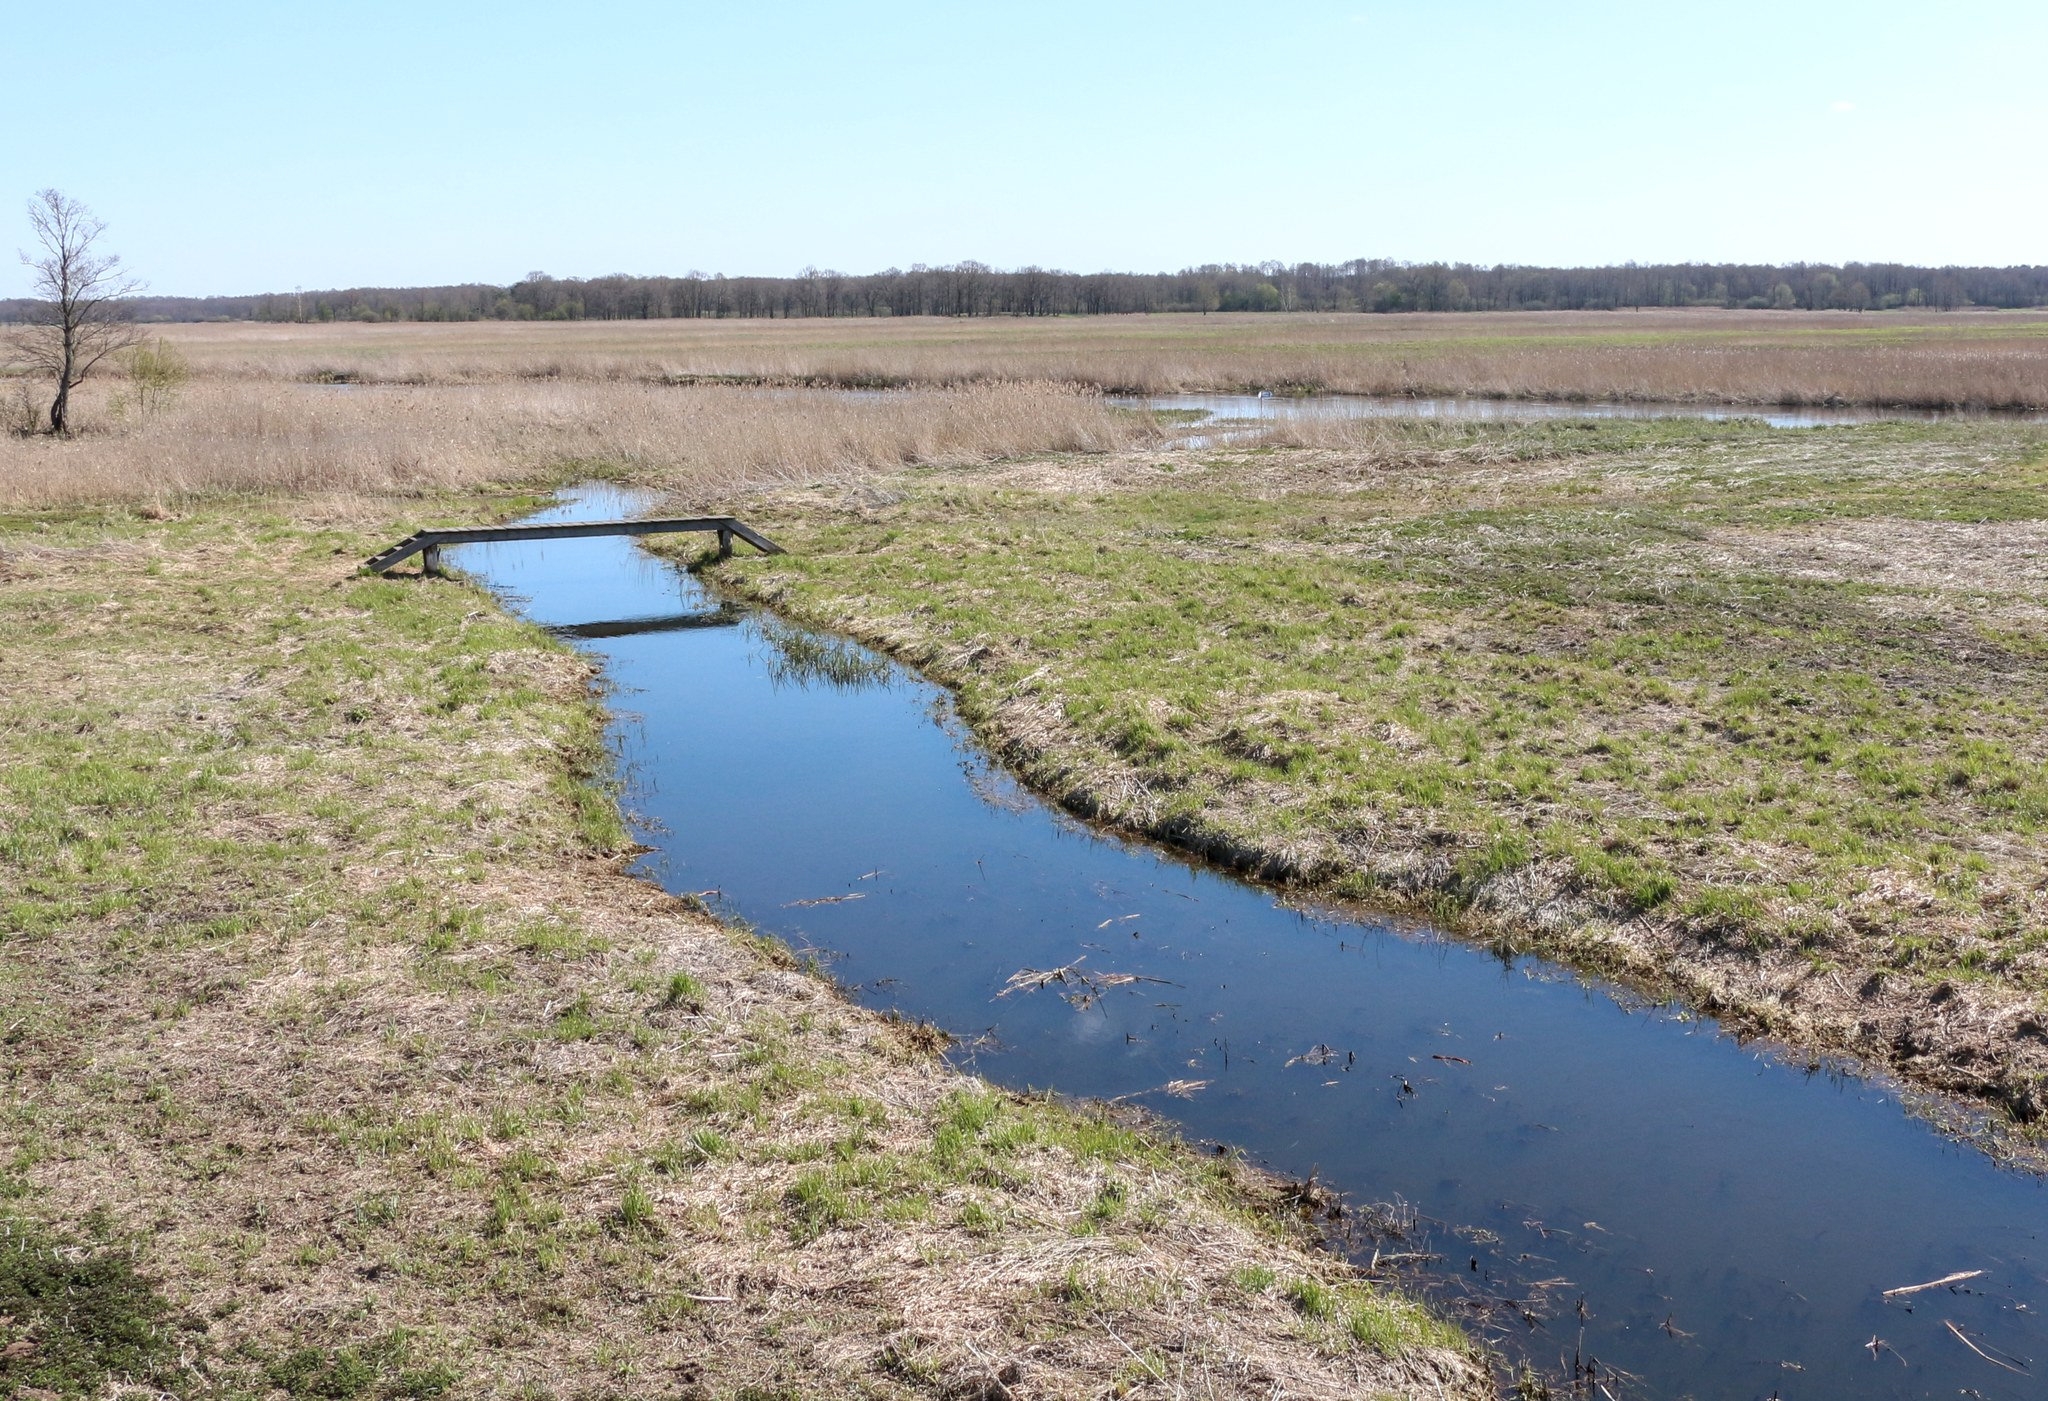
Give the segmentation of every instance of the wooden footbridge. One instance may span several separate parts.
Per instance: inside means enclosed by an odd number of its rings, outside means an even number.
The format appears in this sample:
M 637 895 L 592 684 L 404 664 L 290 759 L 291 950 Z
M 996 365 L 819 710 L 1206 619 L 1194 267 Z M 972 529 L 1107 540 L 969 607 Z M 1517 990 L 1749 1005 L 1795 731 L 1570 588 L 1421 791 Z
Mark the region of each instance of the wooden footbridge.
M 742 539 L 765 554 L 783 554 L 781 547 L 731 516 L 683 518 L 660 518 L 421 530 L 364 562 L 364 571 L 381 575 L 415 554 L 422 554 L 424 573 L 438 575 L 445 572 L 440 550 L 443 546 L 471 543 L 693 532 L 716 532 L 720 558 L 731 556 L 733 539 Z

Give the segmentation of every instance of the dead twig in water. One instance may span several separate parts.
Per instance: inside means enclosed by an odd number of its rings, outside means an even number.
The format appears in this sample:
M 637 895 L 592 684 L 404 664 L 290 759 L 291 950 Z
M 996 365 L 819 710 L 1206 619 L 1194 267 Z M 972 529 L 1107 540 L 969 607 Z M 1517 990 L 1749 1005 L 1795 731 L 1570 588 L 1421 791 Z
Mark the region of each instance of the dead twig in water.
M 1873 1334 L 1872 1339 L 1863 1346 L 1871 1352 L 1874 1360 L 1888 1351 L 1900 1361 L 1902 1366 L 1910 1365 L 1901 1353 L 1887 1341 L 1880 1338 Z
M 1382 1254 L 1376 1249 L 1372 1258 L 1365 1268 L 1365 1272 L 1369 1274 L 1381 1268 L 1390 1268 L 1414 1264 L 1426 1263 L 1443 1258 L 1439 1255 L 1431 1252 L 1412 1251 Z
M 1186 1099 L 1207 1088 L 1213 1081 L 1192 1079 L 1176 1079 L 1159 1086 L 1111 1097 L 1103 1102 L 1114 1104 L 1156 1093 L 1164 1093 L 1174 1097 Z
M 1077 991 L 1063 995 L 1077 1010 L 1085 1010 L 1094 1004 L 1108 988 L 1144 983 L 1178 987 L 1167 979 L 1127 973 L 1089 973 L 1079 969 L 1086 956 L 1051 970 L 1021 969 L 1011 975 L 995 997 L 1000 998 L 1020 990 L 1036 991 L 1055 983 L 1077 985 Z
M 1040 990 L 1055 982 L 1064 983 L 1080 980 L 1079 965 L 1085 959 L 1077 959 L 1071 963 L 1049 970 L 1021 969 L 1009 976 L 1004 986 L 996 995 L 999 999 L 1019 990 Z
M 2029 1375 L 2025 1366 L 2018 1366 L 1993 1356 L 1975 1343 L 1952 1321 L 1944 1320 L 1944 1326 L 1975 1354 L 1996 1366 L 2019 1375 Z
M 1985 1272 L 1981 1270 L 1971 1270 L 1952 1273 L 1941 1278 L 1920 1284 L 1889 1289 L 1882 1292 L 1882 1297 L 1891 1298 L 1909 1295 L 1950 1285 L 1982 1276 Z

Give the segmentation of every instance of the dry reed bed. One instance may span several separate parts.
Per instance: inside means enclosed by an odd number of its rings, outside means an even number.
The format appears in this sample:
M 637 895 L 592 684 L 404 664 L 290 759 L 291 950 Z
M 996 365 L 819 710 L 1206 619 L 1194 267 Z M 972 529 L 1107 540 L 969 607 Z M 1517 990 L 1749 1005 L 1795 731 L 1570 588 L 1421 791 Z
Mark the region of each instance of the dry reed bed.
M 1261 389 L 1393 394 L 1770 404 L 1867 404 L 1911 407 L 2048 408 L 2048 317 L 2023 313 L 1752 313 L 1669 312 L 1368 316 L 1351 315 L 1127 316 L 1042 321 L 872 320 L 177 326 L 165 328 L 205 377 L 227 379 L 343 379 L 363 383 L 487 383 L 521 379 L 677 383 L 728 378 L 781 384 L 869 387 L 1045 380 L 1134 393 Z
M 527 383 L 362 389 L 271 383 L 198 384 L 165 412 L 139 420 L 113 420 L 104 388 L 85 416 L 95 429 L 69 440 L 0 438 L 0 507 L 58 506 L 113 501 L 159 501 L 228 493 L 380 492 L 459 489 L 509 481 L 547 479 L 580 465 L 659 483 L 686 503 L 710 501 L 764 486 L 823 480 L 912 465 L 963 465 L 1042 452 L 1095 452 L 1140 444 L 1160 435 L 1148 419 L 1113 409 L 1095 394 L 1049 385 L 990 384 L 939 390 L 853 396 L 829 391 L 701 387 L 685 390 L 630 383 Z

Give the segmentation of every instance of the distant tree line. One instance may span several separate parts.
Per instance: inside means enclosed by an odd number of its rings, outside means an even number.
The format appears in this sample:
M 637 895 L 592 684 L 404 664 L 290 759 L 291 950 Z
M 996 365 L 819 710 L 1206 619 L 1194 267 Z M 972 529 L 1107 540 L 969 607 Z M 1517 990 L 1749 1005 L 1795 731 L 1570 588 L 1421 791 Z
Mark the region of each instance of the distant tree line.
M 1420 311 L 1607 310 L 1696 306 L 1789 310 L 1994 307 L 2048 306 L 2048 266 L 1931 268 L 1899 264 L 1681 264 L 1551 268 L 1359 259 L 1335 264 L 1212 264 L 1171 273 L 1075 273 L 1032 267 L 1001 271 L 976 262 L 857 275 L 811 268 L 794 277 L 729 277 L 725 275 L 553 277 L 538 271 L 513 284 L 351 289 L 209 298 L 137 297 L 130 304 L 139 320 L 382 321 L 550 320 L 868 316 L 1027 316 L 1244 311 L 1396 312 Z M 29 303 L 0 301 L 0 319 L 21 320 Z

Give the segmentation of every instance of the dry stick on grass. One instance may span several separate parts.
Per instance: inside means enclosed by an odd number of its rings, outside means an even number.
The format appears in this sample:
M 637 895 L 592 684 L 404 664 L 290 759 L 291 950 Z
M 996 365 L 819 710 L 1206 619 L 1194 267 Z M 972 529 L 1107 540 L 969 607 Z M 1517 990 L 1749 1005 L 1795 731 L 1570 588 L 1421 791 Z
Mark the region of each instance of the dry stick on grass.
M 1142 1356 L 1115 1330 L 1106 1317 L 1099 1320 L 1106 1333 L 1135 1361 L 1150 1375 L 1157 1380 L 1165 1383 L 1168 1379 L 1165 1374 L 1152 1359 Z M 1176 1396 L 1182 1394 L 1176 1388 Z

